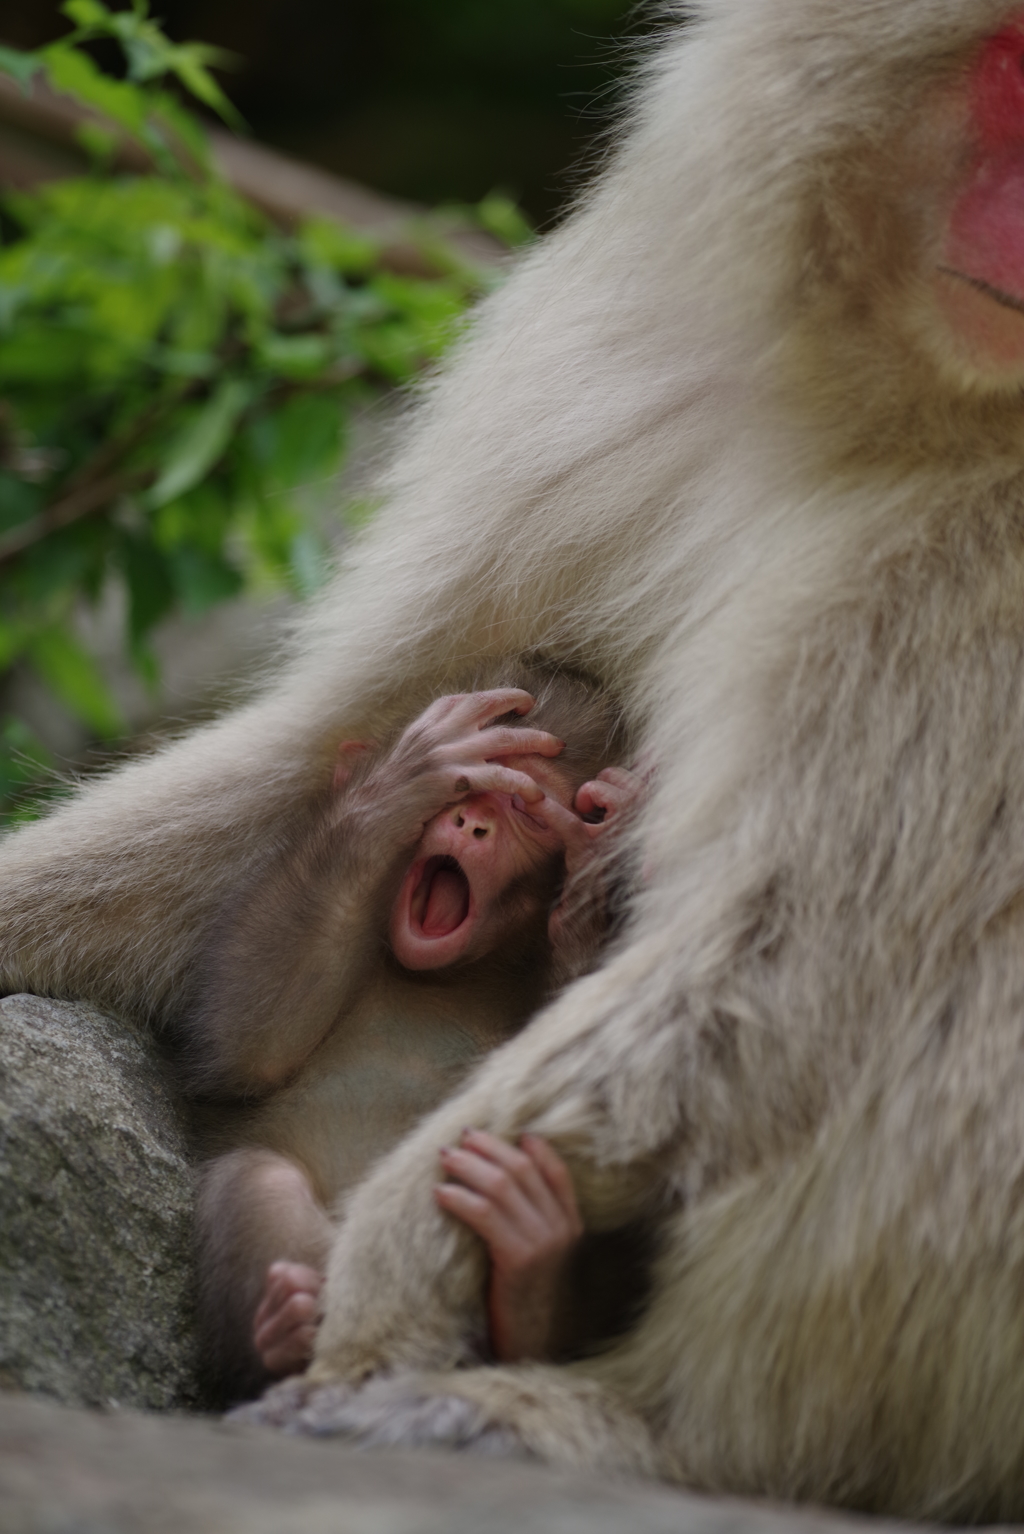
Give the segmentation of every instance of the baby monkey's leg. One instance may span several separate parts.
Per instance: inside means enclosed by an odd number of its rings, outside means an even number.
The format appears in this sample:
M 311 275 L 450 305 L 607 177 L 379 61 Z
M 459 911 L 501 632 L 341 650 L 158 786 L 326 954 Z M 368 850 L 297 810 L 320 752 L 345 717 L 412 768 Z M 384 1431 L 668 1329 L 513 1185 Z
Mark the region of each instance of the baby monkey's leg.
M 309 1328 L 310 1346 L 316 1319 L 318 1285 L 334 1230 L 301 1167 L 287 1158 L 267 1150 L 253 1148 L 231 1152 L 209 1163 L 202 1173 L 197 1214 L 200 1331 L 204 1366 L 212 1388 L 223 1401 L 236 1401 L 256 1394 L 273 1375 L 302 1367 L 304 1328 Z M 259 1350 L 253 1337 L 258 1310 L 263 1324 Z

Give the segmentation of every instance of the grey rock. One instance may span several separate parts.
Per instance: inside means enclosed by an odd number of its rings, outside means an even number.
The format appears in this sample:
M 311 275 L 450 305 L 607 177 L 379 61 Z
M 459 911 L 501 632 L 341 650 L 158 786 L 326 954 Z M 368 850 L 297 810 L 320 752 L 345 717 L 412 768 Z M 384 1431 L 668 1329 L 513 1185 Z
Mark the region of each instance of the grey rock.
M 297 1439 L 265 1429 L 166 1416 L 68 1411 L 37 1400 L 0 1394 L 0 1528 L 7 1534 L 863 1534 L 924 1528 L 687 1494 L 663 1486 L 563 1474 L 540 1466 L 436 1451 L 359 1451 L 328 1441 Z
M 85 1004 L 19 996 L 0 1001 L 0 1384 L 39 1391 L 72 1405 L 120 1404 L 161 1409 L 195 1401 L 195 1341 L 191 1263 L 193 1186 L 182 1119 L 154 1049 L 139 1032 Z

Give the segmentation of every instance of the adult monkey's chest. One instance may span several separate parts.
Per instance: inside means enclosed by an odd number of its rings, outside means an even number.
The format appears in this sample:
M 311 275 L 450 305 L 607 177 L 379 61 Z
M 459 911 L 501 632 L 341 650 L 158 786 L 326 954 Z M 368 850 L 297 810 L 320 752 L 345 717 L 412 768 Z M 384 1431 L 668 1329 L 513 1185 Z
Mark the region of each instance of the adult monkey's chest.
M 753 781 L 737 833 L 758 850 L 756 879 L 769 884 L 777 940 L 773 946 L 753 941 L 739 965 L 771 1012 L 808 1011 L 811 1029 L 821 1028 L 826 1011 L 843 1030 L 870 1015 L 880 1023 L 934 987 L 944 987 L 997 923 L 1018 907 L 1024 886 L 1024 514 L 1013 504 L 981 518 L 949 522 L 936 533 L 925 530 L 899 555 L 865 572 L 861 590 L 808 623 L 776 717 L 762 775 Z M 1024 924 L 1019 957 L 1024 974 Z

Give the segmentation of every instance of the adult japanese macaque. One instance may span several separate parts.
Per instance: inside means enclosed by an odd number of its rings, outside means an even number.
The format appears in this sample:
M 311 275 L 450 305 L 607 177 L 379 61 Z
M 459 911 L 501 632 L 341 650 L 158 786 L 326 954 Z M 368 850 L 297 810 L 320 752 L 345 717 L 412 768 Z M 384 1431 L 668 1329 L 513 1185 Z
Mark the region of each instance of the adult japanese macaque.
M 622 748 L 616 712 L 607 695 L 578 678 L 519 667 L 504 667 L 506 685 L 433 700 L 391 743 L 344 742 L 331 788 L 294 812 L 276 850 L 220 915 L 197 967 L 194 999 L 181 1022 L 184 1081 L 204 1101 L 198 1127 L 210 1153 L 199 1196 L 199 1301 L 204 1361 L 211 1391 L 235 1401 L 306 1360 L 337 1200 L 427 1112 L 448 1096 L 475 1062 L 522 1026 L 564 972 L 592 961 L 602 937 L 607 903 L 594 888 L 611 874 L 609 848 L 641 781 L 606 762 Z M 522 1149 L 479 1134 L 447 1150 L 443 1165 L 454 1178 L 436 1196 L 491 1239 L 491 1329 L 498 1357 L 545 1356 L 615 1319 L 600 1316 L 593 1285 L 559 1306 L 562 1270 L 571 1278 L 571 1236 L 579 1236 L 568 1174 L 551 1148 L 526 1136 Z M 512 1176 L 507 1211 L 491 1197 L 483 1227 L 476 1217 L 496 1170 Z
M 6 845 L 0 884 L 6 984 L 83 995 L 159 1018 L 174 1013 L 208 921 L 286 811 L 324 772 L 335 742 L 449 684 L 464 663 L 537 648 L 592 671 L 623 700 L 659 769 L 637 828 L 646 877 L 621 940 L 599 970 L 571 987 L 383 1164 L 356 1195 L 331 1257 L 318 1350 L 306 1411 L 369 1438 L 506 1442 L 562 1463 L 653 1469 L 694 1486 L 829 1501 L 906 1514 L 1002 1518 L 1024 1516 L 1024 55 L 1024 5 L 1002 0 L 707 0 L 647 66 L 624 137 L 590 195 L 489 302 L 413 424 L 379 517 L 273 686 L 245 710 L 103 783 Z M 506 1138 L 534 1130 L 569 1164 L 587 1226 L 613 1226 L 643 1209 L 660 1221 L 664 1249 L 653 1298 L 636 1332 L 605 1356 L 564 1369 L 459 1369 L 480 1326 L 482 1251 L 433 1201 L 436 1154 L 467 1123 Z M 378 1370 L 393 1378 L 344 1393 Z

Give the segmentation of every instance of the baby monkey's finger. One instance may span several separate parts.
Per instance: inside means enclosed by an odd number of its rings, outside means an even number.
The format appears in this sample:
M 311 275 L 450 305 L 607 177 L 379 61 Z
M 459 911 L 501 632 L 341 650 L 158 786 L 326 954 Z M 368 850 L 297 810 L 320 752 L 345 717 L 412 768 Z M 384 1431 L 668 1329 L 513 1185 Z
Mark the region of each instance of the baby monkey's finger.
M 264 1348 L 300 1326 L 315 1324 L 319 1315 L 318 1300 L 307 1291 L 296 1291 L 279 1307 L 274 1309 L 254 1324 L 254 1338 L 257 1348 Z
M 466 1128 L 460 1136 L 459 1142 L 461 1146 L 515 1174 L 524 1170 L 523 1153 L 509 1141 L 487 1131 L 474 1128 Z
M 517 795 L 532 806 L 545 798 L 544 792 L 540 785 L 529 775 L 496 763 L 487 762 L 476 766 L 468 766 L 456 776 L 454 784 L 455 798 L 453 802 L 472 794 L 489 792 L 500 793 L 511 797 Z
M 536 807 L 540 815 L 561 838 L 567 849 L 579 848 L 589 844 L 589 831 L 585 823 L 580 819 L 578 814 L 562 805 L 554 796 L 544 795 L 543 804 L 537 803 Z
M 525 727 L 519 728 L 511 726 L 491 726 L 480 732 L 478 742 L 480 749 L 484 751 L 488 760 L 509 756 L 536 755 L 551 757 L 559 755 L 564 748 L 565 743 L 549 732 Z
M 523 689 L 510 687 L 465 694 L 460 701 L 460 713 L 483 729 L 489 721 L 512 712 L 522 716 L 528 714 L 536 704 L 533 696 Z
M 636 779 L 626 782 L 618 780 L 604 780 L 600 778 L 583 783 L 575 795 L 574 806 L 581 815 L 592 815 L 599 811 L 604 812 L 605 818 L 621 813 L 639 797 L 642 787 Z
M 617 785 L 627 790 L 634 790 L 639 791 L 643 786 L 644 781 L 641 775 L 630 769 L 612 766 L 601 769 L 597 775 L 596 781 L 605 782 Z
M 491 1201 L 485 1196 L 454 1180 L 434 1185 L 435 1201 L 448 1212 L 454 1215 L 485 1239 L 489 1233 L 493 1223 L 494 1211 Z
M 319 1295 L 324 1282 L 322 1273 L 303 1264 L 277 1261 L 268 1268 L 264 1290 L 253 1320 L 254 1335 L 266 1328 L 278 1324 L 281 1314 L 298 1298 L 308 1302 L 314 1313 L 319 1309 Z
M 583 1223 L 579 1211 L 571 1175 L 566 1165 L 547 1141 L 536 1135 L 524 1134 L 519 1141 L 520 1148 L 533 1161 L 576 1234 L 583 1234 Z
M 262 1344 L 257 1344 L 257 1349 L 265 1369 L 273 1376 L 282 1376 L 303 1370 L 313 1357 L 318 1329 L 316 1323 L 307 1323 L 296 1327 Z
M 285 1260 L 276 1260 L 267 1269 L 267 1292 L 274 1290 L 281 1293 L 287 1293 L 299 1290 L 316 1293 L 323 1287 L 324 1277 L 321 1272 L 305 1264 L 292 1262 Z
M 485 1131 L 469 1128 L 461 1135 L 458 1149 L 443 1153 L 445 1168 L 490 1197 L 522 1220 L 524 1213 L 523 1200 L 531 1213 L 550 1222 L 562 1209 L 562 1204 L 550 1185 L 536 1157 L 522 1141 L 517 1145 Z M 491 1181 L 495 1171 L 504 1180 L 496 1184 Z

